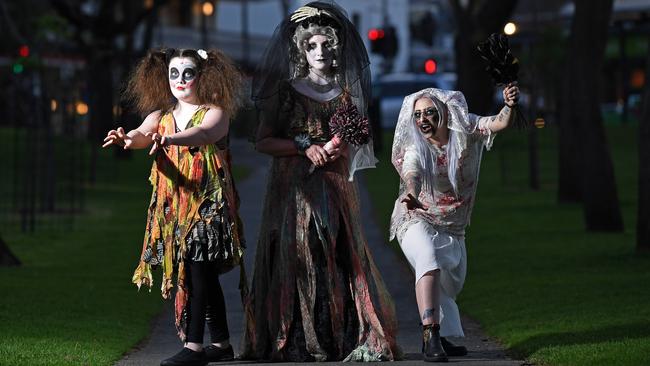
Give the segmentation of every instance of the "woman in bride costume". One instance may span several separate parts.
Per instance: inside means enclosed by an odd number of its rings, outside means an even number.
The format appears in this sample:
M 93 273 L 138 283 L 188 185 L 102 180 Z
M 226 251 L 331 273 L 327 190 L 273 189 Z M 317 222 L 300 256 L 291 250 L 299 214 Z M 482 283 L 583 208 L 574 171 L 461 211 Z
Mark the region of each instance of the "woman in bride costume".
M 279 361 L 341 360 L 370 361 L 394 360 L 397 351 L 395 340 L 396 323 L 393 305 L 370 254 L 361 228 L 357 185 L 352 180 L 355 170 L 374 166 L 375 160 L 371 145 L 324 147 L 332 137 L 328 122 L 340 106 L 352 102 L 362 116 L 366 114 L 370 83 L 367 53 L 361 39 L 341 8 L 330 2 L 312 2 L 294 12 L 277 27 L 253 83 L 253 97 L 261 114 L 256 140 L 256 150 L 273 156 L 256 255 L 245 337 L 243 357 Z M 311 165 L 317 167 L 311 174 Z
M 517 85 L 509 84 L 503 91 L 505 105 L 497 116 L 481 117 L 469 113 L 463 93 L 432 88 L 423 90 L 405 97 L 398 119 L 392 150 L 392 161 L 401 179 L 399 193 L 391 219 L 391 240 L 397 237 L 401 248 L 415 273 L 415 288 L 420 317 L 423 325 L 423 352 L 425 361 L 447 361 L 447 355 L 466 355 L 466 349 L 452 344 L 442 337 L 454 336 L 460 337 L 464 336 L 455 299 L 463 286 L 466 273 L 465 229 L 469 222 L 477 185 L 481 157 L 483 148 L 490 149 L 496 132 L 506 128 L 516 114 L 512 108 L 518 99 L 519 91 Z

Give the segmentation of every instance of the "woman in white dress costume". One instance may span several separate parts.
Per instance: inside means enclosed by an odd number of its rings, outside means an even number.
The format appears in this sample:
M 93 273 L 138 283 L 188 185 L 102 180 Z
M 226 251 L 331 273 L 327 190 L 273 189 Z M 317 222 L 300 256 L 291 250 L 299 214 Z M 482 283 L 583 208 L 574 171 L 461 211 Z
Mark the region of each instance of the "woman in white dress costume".
M 425 361 L 447 361 L 447 356 L 466 355 L 466 348 L 449 343 L 444 337 L 460 337 L 464 336 L 455 299 L 463 286 L 466 273 L 465 229 L 469 222 L 477 184 L 483 147 L 489 150 L 496 133 L 509 125 L 516 113 L 513 107 L 519 98 L 519 88 L 514 84 L 508 84 L 503 91 L 505 105 L 497 116 L 481 117 L 469 113 L 465 98 L 461 92 L 431 88 L 422 90 L 406 97 L 402 106 L 396 128 L 392 151 L 392 161 L 401 179 L 399 193 L 391 219 L 391 241 L 396 236 L 407 259 L 415 272 L 415 288 L 420 317 L 423 325 L 423 352 Z

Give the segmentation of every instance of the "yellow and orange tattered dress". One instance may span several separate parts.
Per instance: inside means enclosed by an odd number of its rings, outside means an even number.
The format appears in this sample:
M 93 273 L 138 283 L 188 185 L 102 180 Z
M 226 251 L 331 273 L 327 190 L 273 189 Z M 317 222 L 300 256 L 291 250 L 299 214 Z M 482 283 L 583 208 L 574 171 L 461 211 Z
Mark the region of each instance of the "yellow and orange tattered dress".
M 175 301 L 175 322 L 180 338 L 185 341 L 187 321 L 186 308 L 188 296 L 185 278 L 185 260 L 194 260 L 197 239 L 205 238 L 210 244 L 200 243 L 207 249 L 200 260 L 217 261 L 221 273 L 227 272 L 241 263 L 244 249 L 243 228 L 238 212 L 239 200 L 232 177 L 230 153 L 226 145 L 211 144 L 197 147 L 171 146 L 158 150 L 149 179 L 153 187 L 153 191 L 149 207 L 142 254 L 132 279 L 139 289 L 141 285 L 153 286 L 152 268 L 161 267 L 163 272 L 161 288 L 163 298 L 170 299 L 173 286 L 172 274 L 177 274 L 177 285 Z M 157 132 L 162 135 L 171 135 L 177 130 L 172 112 L 162 115 Z M 208 109 L 203 107 L 197 110 L 186 127 L 199 126 Z M 242 278 L 245 285 L 245 276 L 242 268 Z

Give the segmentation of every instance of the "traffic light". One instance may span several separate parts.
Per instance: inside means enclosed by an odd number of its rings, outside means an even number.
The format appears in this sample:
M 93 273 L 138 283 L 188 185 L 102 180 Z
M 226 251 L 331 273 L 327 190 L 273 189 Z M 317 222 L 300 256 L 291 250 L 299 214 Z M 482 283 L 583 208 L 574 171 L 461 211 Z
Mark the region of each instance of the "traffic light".
M 368 39 L 370 40 L 371 50 L 372 53 L 379 53 L 383 46 L 385 34 L 383 29 L 379 28 L 373 28 L 368 31 Z
M 18 51 L 18 56 L 19 56 L 14 62 L 12 65 L 12 72 L 15 74 L 19 74 L 23 72 L 24 70 L 27 59 L 30 55 L 30 49 L 28 45 L 23 44 L 19 46 Z
M 398 45 L 396 31 L 393 26 L 389 26 L 382 28 L 373 28 L 368 31 L 368 38 L 370 42 L 370 49 L 372 53 L 379 54 L 386 58 L 393 58 L 397 53 Z
M 436 73 L 437 69 L 437 64 L 436 60 L 431 58 L 432 59 L 427 59 L 424 64 L 424 71 L 428 74 L 432 74 Z
M 29 57 L 30 53 L 30 49 L 28 45 L 21 45 L 19 48 L 18 52 L 19 56 L 25 58 Z

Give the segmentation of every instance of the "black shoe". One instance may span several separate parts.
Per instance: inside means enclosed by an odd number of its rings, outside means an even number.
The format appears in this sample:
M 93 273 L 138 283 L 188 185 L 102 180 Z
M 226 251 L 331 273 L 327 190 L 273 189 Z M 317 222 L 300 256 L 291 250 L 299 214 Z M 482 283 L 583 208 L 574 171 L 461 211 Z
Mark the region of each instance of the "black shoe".
M 448 360 L 447 355 L 444 350 L 441 343 L 439 332 L 440 327 L 438 323 L 434 325 L 423 325 L 423 353 L 424 361 L 429 362 L 447 362 Z
M 229 361 L 234 360 L 234 352 L 231 344 L 224 348 L 220 348 L 213 345 L 204 348 L 208 362 L 212 362 Z
M 448 356 L 463 356 L 467 355 L 467 351 L 466 347 L 458 345 L 456 345 L 452 343 L 445 338 L 441 336 L 441 343 L 443 348 L 445 352 Z
M 204 366 L 208 364 L 208 361 L 206 357 L 206 354 L 203 350 L 198 352 L 192 350 L 188 348 L 184 347 L 180 352 L 169 358 L 161 361 L 161 366 Z

